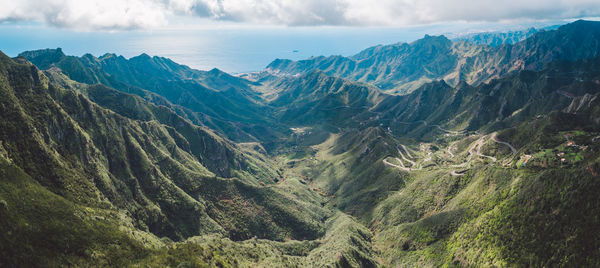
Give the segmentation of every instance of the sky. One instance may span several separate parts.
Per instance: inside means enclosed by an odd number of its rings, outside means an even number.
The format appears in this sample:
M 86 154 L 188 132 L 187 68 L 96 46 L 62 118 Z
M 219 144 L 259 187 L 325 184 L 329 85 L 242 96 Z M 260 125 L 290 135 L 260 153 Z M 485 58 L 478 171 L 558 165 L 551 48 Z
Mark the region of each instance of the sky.
M 241 26 L 250 25 L 321 26 L 403 26 L 462 21 L 463 22 L 493 22 L 527 20 L 546 20 L 585 17 L 594 17 L 600 15 L 600 1 L 596 0 L 431 0 L 194 0 L 0 0 L 0 21 L 23 22 L 39 22 L 56 27 L 88 31 L 105 31 L 143 29 L 154 29 L 164 27 L 175 27 L 184 25 L 205 27 L 220 23 L 234 23 Z

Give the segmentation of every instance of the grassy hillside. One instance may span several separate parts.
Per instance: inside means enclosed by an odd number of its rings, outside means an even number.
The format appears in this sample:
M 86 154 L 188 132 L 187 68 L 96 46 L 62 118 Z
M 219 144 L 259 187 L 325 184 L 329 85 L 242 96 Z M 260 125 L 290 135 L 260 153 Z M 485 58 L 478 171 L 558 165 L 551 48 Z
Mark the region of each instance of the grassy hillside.
M 220 250 L 225 250 L 224 264 L 239 265 L 235 250 L 246 247 L 247 243 L 233 242 L 252 238 L 269 239 L 257 254 L 272 254 L 275 263 L 286 263 L 287 255 L 301 254 L 294 263 L 324 263 L 359 262 L 374 263 L 370 256 L 369 232 L 350 218 L 320 206 L 320 201 L 308 202 L 297 197 L 311 195 L 316 199 L 322 198 L 300 184 L 292 184 L 281 179 L 276 163 L 249 147 L 240 147 L 202 127 L 195 126 L 164 107 L 158 107 L 138 97 L 98 85 L 90 86 L 63 79 L 61 83 L 55 83 L 31 64 L 21 61 L 17 62 L 2 55 L 0 67 L 2 123 L 1 150 L 4 188 L 1 194 L 3 213 L 3 264 L 14 265 L 51 262 L 59 265 L 95 262 L 112 266 L 151 263 L 180 263 L 190 259 L 195 264 L 218 264 Z M 314 251 L 320 257 L 312 257 L 307 253 L 319 246 L 335 247 L 336 251 Z M 248 259 L 247 265 L 257 262 L 264 262 L 250 252 L 242 252 Z M 51 250 L 59 245 L 67 247 L 57 259 Z M 215 234 L 224 249 L 212 246 Z M 197 256 L 188 251 L 201 249 L 206 255 Z M 341 226 L 349 226 L 344 232 L 330 231 Z M 307 240 L 280 244 L 268 241 Z M 32 252 L 41 252 L 35 259 L 27 259 Z M 90 98 L 98 100 L 102 105 L 92 102 Z M 48 232 L 53 236 L 43 237 Z

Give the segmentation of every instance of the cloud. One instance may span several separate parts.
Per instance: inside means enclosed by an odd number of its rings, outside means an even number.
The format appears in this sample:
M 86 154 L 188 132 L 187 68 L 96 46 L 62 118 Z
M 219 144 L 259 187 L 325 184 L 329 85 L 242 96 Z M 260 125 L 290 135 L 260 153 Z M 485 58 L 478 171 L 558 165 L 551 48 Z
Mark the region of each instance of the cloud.
M 92 29 L 109 30 L 116 29 L 149 28 L 156 27 L 167 23 L 162 3 L 151 0 L 43 0 L 39 1 L 35 0 L 0 0 L 0 20 L 23 21 L 40 21 L 54 26 L 79 29 Z
M 523 19 L 561 19 L 600 15 L 600 3 L 596 0 L 453 0 L 304 0 L 300 1 L 294 0 L 17 0 L 0 0 L 0 21 L 40 21 L 53 26 L 81 29 L 103 30 L 141 28 L 152 28 L 167 25 L 170 18 L 179 16 L 186 17 L 198 17 L 216 21 L 228 21 L 257 24 L 284 25 L 398 26 L 444 22 L 449 21 L 493 21 Z

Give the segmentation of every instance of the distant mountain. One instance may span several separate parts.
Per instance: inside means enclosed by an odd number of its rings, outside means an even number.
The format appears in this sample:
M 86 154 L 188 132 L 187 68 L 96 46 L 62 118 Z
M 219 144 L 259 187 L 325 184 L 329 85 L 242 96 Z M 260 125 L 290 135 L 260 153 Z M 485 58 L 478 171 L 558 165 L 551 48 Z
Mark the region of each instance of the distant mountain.
M 151 57 L 145 54 L 129 59 L 111 54 L 106 54 L 99 58 L 87 54 L 81 57 L 68 56 L 64 55 L 61 49 L 46 49 L 42 50 L 24 52 L 19 55 L 29 60 L 41 69 L 58 68 L 71 79 L 81 83 L 94 84 L 99 83 L 122 91 L 139 95 L 157 104 L 177 107 L 179 114 L 191 120 L 195 123 L 206 125 L 223 133 L 233 140 L 251 141 L 273 137 L 282 129 L 271 128 L 269 133 L 265 126 L 277 124 L 269 119 L 270 110 L 259 102 L 260 96 L 252 89 L 249 81 L 232 76 L 216 69 L 209 71 L 199 71 L 176 63 L 167 58 Z
M 339 56 L 323 57 L 323 56 L 297 62 L 288 60 L 276 60 L 267 66 L 267 72 L 277 75 L 292 75 L 304 73 L 319 69 L 329 75 L 367 83 L 371 83 L 385 90 L 392 90 L 399 86 L 403 89 L 407 89 L 420 86 L 425 81 L 431 81 L 431 79 L 443 76 L 456 66 L 458 59 L 452 52 L 453 48 L 453 43 L 445 37 L 426 36 L 424 39 L 418 40 L 410 44 L 397 44 L 386 46 L 378 46 L 367 49 L 349 58 Z
M 510 73 L 484 84 L 472 86 L 463 81 L 454 87 L 443 81 L 438 81 L 427 83 L 407 95 L 391 95 L 367 84 L 355 82 L 329 76 L 319 70 L 295 77 L 284 77 L 269 84 L 278 90 L 270 105 L 277 107 L 280 121 L 296 124 L 313 124 L 317 122 L 337 128 L 389 127 L 392 132 L 399 135 L 423 139 L 435 137 L 435 133 L 462 131 L 475 131 L 483 129 L 501 129 L 514 126 L 542 114 L 546 114 L 554 110 L 563 110 L 569 106 L 574 96 L 599 93 L 600 69 L 600 56 L 589 60 L 569 61 L 558 61 L 547 64 L 542 71 L 532 71 L 524 70 Z
M 372 111 L 381 113 L 381 118 L 392 120 L 391 126 L 394 118 L 402 121 L 415 122 L 423 120 L 431 124 L 438 124 L 450 129 L 462 129 L 473 131 L 488 127 L 495 129 L 501 129 L 513 126 L 541 114 L 546 114 L 553 110 L 561 110 L 569 106 L 572 100 L 570 96 L 581 96 L 598 93 L 600 88 L 597 82 L 600 77 L 600 57 L 595 59 L 574 62 L 560 61 L 549 64 L 545 69 L 539 72 L 529 71 L 520 71 L 475 87 L 462 83 L 453 88 L 445 83 L 441 82 L 428 84 L 408 95 L 390 97 L 379 103 Z M 427 129 L 432 130 L 428 124 L 408 126 L 400 122 L 397 127 L 415 135 L 420 131 Z
M 546 27 L 542 29 L 530 28 L 525 30 L 521 30 L 504 32 L 487 32 L 466 34 L 453 39 L 453 41 L 466 41 L 473 44 L 478 45 L 486 45 L 496 47 L 500 46 L 504 44 L 514 44 L 526 39 L 527 38 L 540 31 L 547 30 L 552 30 L 558 27 L 556 26 L 552 26 L 550 27 Z
M 369 48 L 351 57 L 334 56 L 328 57 L 319 57 L 298 61 L 277 59 L 267 66 L 266 72 L 275 76 L 300 74 L 319 69 L 329 75 L 372 84 L 388 92 L 405 94 L 432 80 L 443 79 L 451 85 L 456 85 L 463 80 L 470 84 L 477 85 L 516 70 L 540 70 L 547 64 L 556 60 L 573 60 L 592 58 L 600 55 L 600 22 L 584 21 L 576 21 L 553 30 L 536 33 L 526 39 L 515 44 L 507 44 L 497 47 L 482 46 L 463 41 L 453 42 L 443 36 L 434 37 L 429 36 L 408 44 L 403 43 Z

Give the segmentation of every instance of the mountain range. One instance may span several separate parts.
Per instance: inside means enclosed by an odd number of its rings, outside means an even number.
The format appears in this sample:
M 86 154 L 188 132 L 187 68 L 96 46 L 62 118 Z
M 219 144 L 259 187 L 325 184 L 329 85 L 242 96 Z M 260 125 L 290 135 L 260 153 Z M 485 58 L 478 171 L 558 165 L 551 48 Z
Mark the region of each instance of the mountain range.
M 260 72 L 234 76 L 219 70 L 199 71 L 165 58 L 143 54 L 129 59 L 114 54 L 66 56 L 60 48 L 27 51 L 14 58 L 0 54 L 0 267 L 92 266 L 145 267 L 417 267 L 543 266 L 592 267 L 600 265 L 600 207 L 597 195 L 600 188 L 600 22 L 578 21 L 557 28 L 508 34 L 502 40 L 485 37 L 453 41 L 443 36 L 427 36 L 414 42 L 371 47 L 351 57 L 333 56 L 296 61 L 277 59 Z
M 266 116 L 272 111 L 260 103 L 260 95 L 251 88 L 252 83 L 246 80 L 235 77 L 216 69 L 209 71 L 200 71 L 176 63 L 167 58 L 151 57 L 145 54 L 129 59 L 111 54 L 106 54 L 98 58 L 88 54 L 81 57 L 66 56 L 60 48 L 25 52 L 18 55 L 29 60 L 34 64 L 42 69 L 46 69 L 50 67 L 57 68 L 71 79 L 80 83 L 93 84 L 100 84 L 140 96 L 153 103 L 168 106 L 180 115 L 198 125 L 205 125 L 211 128 L 228 134 L 231 139 L 238 141 L 255 141 L 259 138 L 268 139 L 277 134 L 276 128 L 264 129 L 258 127 L 266 124 L 273 125 L 277 123 L 268 121 Z
M 453 39 L 453 41 L 465 40 L 466 41 L 478 45 L 488 45 L 494 47 L 500 46 L 504 44 L 513 44 L 521 41 L 525 39 L 538 32 L 542 31 L 553 30 L 559 26 L 549 26 L 538 29 L 536 28 L 529 28 L 525 30 L 519 30 L 504 32 L 480 32 L 465 34 L 459 36 Z
M 597 22 L 577 21 L 560 27 L 556 30 L 537 32 L 530 37 L 514 44 L 505 44 L 495 47 L 479 45 L 466 41 L 453 42 L 444 36 L 429 36 L 411 43 L 402 43 L 368 48 L 351 57 L 334 56 L 326 57 L 317 57 L 300 61 L 283 60 L 277 59 L 267 66 L 266 73 L 275 76 L 300 74 L 319 69 L 329 75 L 372 84 L 387 92 L 405 94 L 428 82 L 442 79 L 453 86 L 462 81 L 475 85 L 488 82 L 512 71 L 525 70 L 541 70 L 547 64 L 554 61 L 566 59 L 573 60 L 598 57 L 598 31 Z

